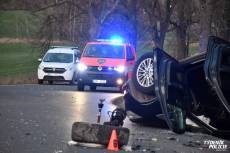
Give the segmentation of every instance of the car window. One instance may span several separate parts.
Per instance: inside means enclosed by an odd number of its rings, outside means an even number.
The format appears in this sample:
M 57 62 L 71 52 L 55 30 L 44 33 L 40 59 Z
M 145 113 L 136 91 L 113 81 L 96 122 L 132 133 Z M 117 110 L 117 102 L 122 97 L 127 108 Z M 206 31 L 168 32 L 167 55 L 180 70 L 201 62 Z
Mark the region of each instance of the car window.
M 133 60 L 134 58 L 134 56 L 132 50 L 130 46 L 127 46 L 126 49 L 127 56 L 127 60 Z
M 88 57 L 105 58 L 116 58 L 123 59 L 124 57 L 124 47 L 120 45 L 101 44 L 88 44 L 85 49 L 83 56 L 84 57 Z
M 47 53 L 44 58 L 43 61 L 46 62 L 50 62 L 65 63 L 72 63 L 73 61 L 73 54 L 67 53 Z

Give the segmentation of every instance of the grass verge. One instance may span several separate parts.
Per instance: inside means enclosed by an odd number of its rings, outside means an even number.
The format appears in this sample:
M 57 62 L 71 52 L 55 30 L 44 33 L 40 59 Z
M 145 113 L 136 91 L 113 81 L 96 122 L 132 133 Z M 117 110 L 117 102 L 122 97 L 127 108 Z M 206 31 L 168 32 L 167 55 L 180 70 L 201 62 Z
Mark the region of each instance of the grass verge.
M 36 73 L 38 64 L 37 60 L 40 56 L 40 52 L 30 44 L 23 44 L 17 43 L 19 44 L 0 44 L 0 84 L 7 84 L 28 83 L 32 83 L 36 82 Z

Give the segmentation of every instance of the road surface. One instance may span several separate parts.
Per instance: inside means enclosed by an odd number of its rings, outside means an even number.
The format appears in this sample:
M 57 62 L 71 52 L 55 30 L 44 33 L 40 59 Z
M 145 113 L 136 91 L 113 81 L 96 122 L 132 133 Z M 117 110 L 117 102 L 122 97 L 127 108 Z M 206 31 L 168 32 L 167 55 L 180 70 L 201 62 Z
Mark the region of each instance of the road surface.
M 6 85 L 0 86 L 0 153 L 91 153 L 109 152 L 104 148 L 92 148 L 69 144 L 71 137 L 71 127 L 74 121 L 81 121 L 93 123 L 96 123 L 97 117 L 97 106 L 99 99 L 104 98 L 106 99 L 102 112 L 102 122 L 107 121 L 109 118 L 107 114 L 108 111 L 112 111 L 116 106 L 110 103 L 110 99 L 121 95 L 120 93 L 109 90 L 106 88 L 101 88 L 100 92 L 89 92 L 91 91 L 80 92 L 76 91 L 77 86 L 57 85 L 13 85 L 8 86 Z M 126 119 L 124 126 L 129 128 L 131 133 L 130 135 L 129 146 L 118 152 L 126 152 L 132 149 L 132 152 L 173 152 L 175 153 L 202 152 L 206 153 L 211 152 L 217 152 L 208 145 L 207 146 L 207 141 L 218 141 L 223 140 L 200 132 L 187 132 L 182 135 L 178 135 L 171 132 L 166 128 L 149 125 L 135 124 Z M 224 140 L 224 144 L 227 148 L 226 152 L 229 152 L 230 143 L 228 140 Z

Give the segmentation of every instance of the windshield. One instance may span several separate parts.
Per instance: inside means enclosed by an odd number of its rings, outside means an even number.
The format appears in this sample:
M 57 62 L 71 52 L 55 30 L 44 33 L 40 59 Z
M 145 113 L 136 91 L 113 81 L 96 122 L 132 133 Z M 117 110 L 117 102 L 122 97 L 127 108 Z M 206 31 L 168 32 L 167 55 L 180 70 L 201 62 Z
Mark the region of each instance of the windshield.
M 123 59 L 124 57 L 124 47 L 120 45 L 101 44 L 88 44 L 85 49 L 83 56 L 85 57 L 89 57 L 104 58 L 116 58 Z
M 65 63 L 72 63 L 73 61 L 73 54 L 65 53 L 47 53 L 43 60 L 45 62 L 50 62 Z

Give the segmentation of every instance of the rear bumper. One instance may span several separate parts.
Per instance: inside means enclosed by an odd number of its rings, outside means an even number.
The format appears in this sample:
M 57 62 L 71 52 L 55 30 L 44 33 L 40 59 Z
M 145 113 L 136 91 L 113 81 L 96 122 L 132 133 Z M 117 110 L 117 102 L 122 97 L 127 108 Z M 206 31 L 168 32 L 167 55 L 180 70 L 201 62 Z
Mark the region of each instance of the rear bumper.
M 78 73 L 77 77 L 78 83 L 80 83 L 86 85 L 106 86 L 121 86 L 127 81 L 127 77 L 126 77 L 125 73 L 111 72 L 96 72 L 84 71 L 86 72 L 82 72 Z M 118 78 L 119 80 L 120 78 L 123 82 L 120 84 L 117 83 Z M 98 81 L 100 82 L 97 82 Z

